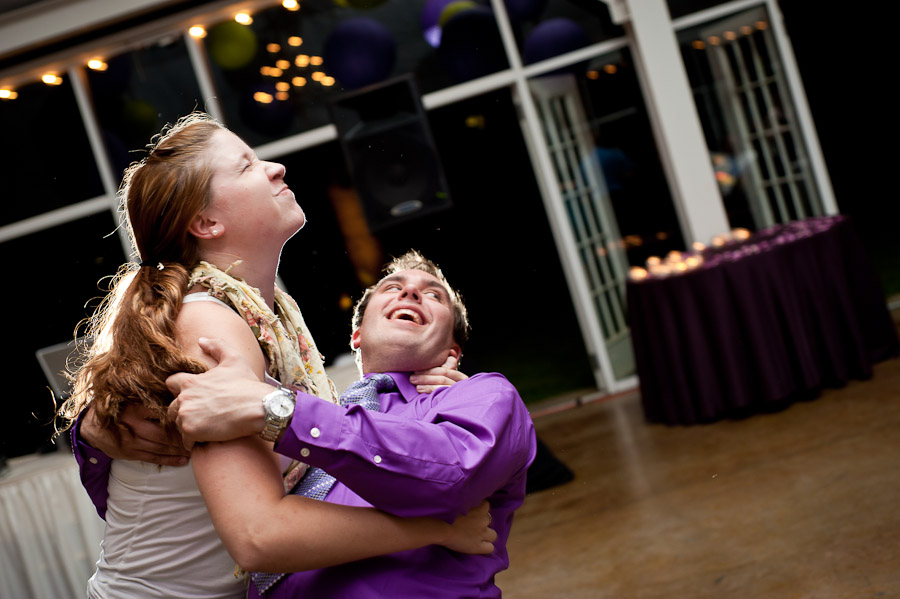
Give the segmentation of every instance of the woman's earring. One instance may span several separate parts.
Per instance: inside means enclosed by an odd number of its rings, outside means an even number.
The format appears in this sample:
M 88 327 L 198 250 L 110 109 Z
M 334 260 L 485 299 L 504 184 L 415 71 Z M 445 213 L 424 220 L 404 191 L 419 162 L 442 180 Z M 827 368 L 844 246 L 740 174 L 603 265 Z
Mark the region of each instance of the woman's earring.
M 218 234 L 218 230 L 216 229 L 212 229 L 211 232 L 213 236 L 217 236 Z

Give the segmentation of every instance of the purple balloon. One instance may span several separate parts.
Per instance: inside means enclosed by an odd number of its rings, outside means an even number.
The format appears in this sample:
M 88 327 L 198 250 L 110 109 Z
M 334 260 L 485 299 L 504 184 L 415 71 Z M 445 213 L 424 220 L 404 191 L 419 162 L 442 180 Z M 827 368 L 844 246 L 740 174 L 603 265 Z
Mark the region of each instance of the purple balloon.
M 586 31 L 576 22 L 566 18 L 554 18 L 542 22 L 535 26 L 524 43 L 523 56 L 526 64 L 531 64 L 572 51 L 588 45 L 590 43 L 590 39 Z
M 355 89 L 379 82 L 387 78 L 392 72 L 396 57 L 396 43 L 390 31 L 384 26 L 371 18 L 361 17 L 346 20 L 337 25 L 329 35 L 324 44 L 323 53 L 324 67 L 344 89 Z

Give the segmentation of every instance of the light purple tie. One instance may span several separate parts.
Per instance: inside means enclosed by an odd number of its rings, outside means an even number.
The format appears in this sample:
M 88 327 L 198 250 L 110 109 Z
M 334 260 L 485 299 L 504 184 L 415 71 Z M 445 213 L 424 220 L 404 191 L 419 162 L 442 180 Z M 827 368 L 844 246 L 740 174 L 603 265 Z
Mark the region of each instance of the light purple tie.
M 389 375 L 378 373 L 354 383 L 341 395 L 340 402 L 342 406 L 357 404 L 362 405 L 366 410 L 380 411 L 380 405 L 379 392 L 386 392 L 396 387 L 395 383 Z M 333 486 L 336 479 L 320 468 L 312 466 L 305 475 L 289 493 L 319 500 L 323 500 Z M 262 596 L 286 575 L 282 573 L 265 573 L 253 572 L 250 577 Z

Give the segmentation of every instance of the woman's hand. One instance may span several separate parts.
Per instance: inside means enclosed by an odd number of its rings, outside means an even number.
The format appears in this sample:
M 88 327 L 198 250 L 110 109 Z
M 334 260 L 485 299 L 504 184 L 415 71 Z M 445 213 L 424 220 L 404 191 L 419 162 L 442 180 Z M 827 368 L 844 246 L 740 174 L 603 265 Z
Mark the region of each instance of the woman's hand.
M 415 372 L 410 377 L 410 382 L 415 385 L 418 392 L 425 394 L 430 393 L 439 388 L 452 385 L 468 378 L 468 376 L 457 369 L 458 361 L 458 356 L 452 351 L 442 366 Z
M 489 511 L 490 506 L 488 502 L 484 501 L 479 506 L 460 516 L 449 527 L 448 538 L 440 544 L 454 551 L 469 554 L 491 554 L 494 549 L 493 543 L 497 537 L 496 531 L 490 528 L 491 518 Z

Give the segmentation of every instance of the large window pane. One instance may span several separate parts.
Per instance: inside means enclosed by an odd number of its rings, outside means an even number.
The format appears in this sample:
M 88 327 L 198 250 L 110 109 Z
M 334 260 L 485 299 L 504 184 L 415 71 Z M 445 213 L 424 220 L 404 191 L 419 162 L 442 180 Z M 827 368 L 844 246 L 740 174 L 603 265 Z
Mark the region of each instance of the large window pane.
M 6 277 L 17 284 L 0 298 L 0 308 L 6 315 L 6 336 L 14 348 L 5 358 L 5 417 L 0 424 L 0 454 L 12 456 L 30 453 L 47 444 L 52 431 L 53 404 L 46 379 L 35 357 L 36 350 L 72 340 L 76 326 L 97 303 L 88 301 L 103 295 L 99 288 L 101 278 L 115 273 L 124 256 L 119 238 L 114 232 L 116 224 L 111 213 L 107 212 L 0 244 L 0 255 L 18 258 L 5 261 Z
M 0 100 L 0 128 L 3 140 L 0 146 L 3 179 L 0 195 L 2 206 L 0 213 L 0 225 L 7 224 L 104 194 L 103 189 L 69 79 L 64 77 L 61 84 L 53 86 L 37 83 L 25 86 L 17 90 L 18 96 L 15 100 Z
M 108 60 L 107 67 L 101 71 L 89 70 L 89 83 L 96 113 L 113 167 L 114 178 L 118 178 L 127 165 L 144 156 L 133 152 L 145 147 L 150 139 L 163 125 L 195 110 L 205 108 L 183 37 L 173 36 L 148 46 L 119 55 Z
M 648 256 L 664 254 L 671 249 L 683 249 L 683 241 L 629 53 L 624 50 L 595 58 L 587 65 L 576 65 L 558 72 L 534 78 L 529 83 L 552 164 L 565 221 L 577 246 L 580 264 L 607 350 L 613 377 L 619 380 L 635 373 L 625 301 L 625 285 L 629 264 L 643 264 Z
M 327 102 L 335 95 L 413 73 L 422 94 L 506 68 L 507 62 L 493 14 L 486 6 L 463 2 L 452 3 L 416 0 L 368 3 L 372 8 L 356 9 L 367 3 L 343 3 L 330 0 L 306 0 L 298 12 L 278 6 L 253 14 L 253 22 L 245 27 L 230 20 L 213 25 L 203 41 L 228 125 L 253 146 L 331 123 Z
M 756 230 L 778 223 L 820 215 L 823 211 L 810 160 L 767 11 L 763 8 L 756 8 L 722 19 L 680 31 L 678 37 L 709 151 L 731 226 Z

